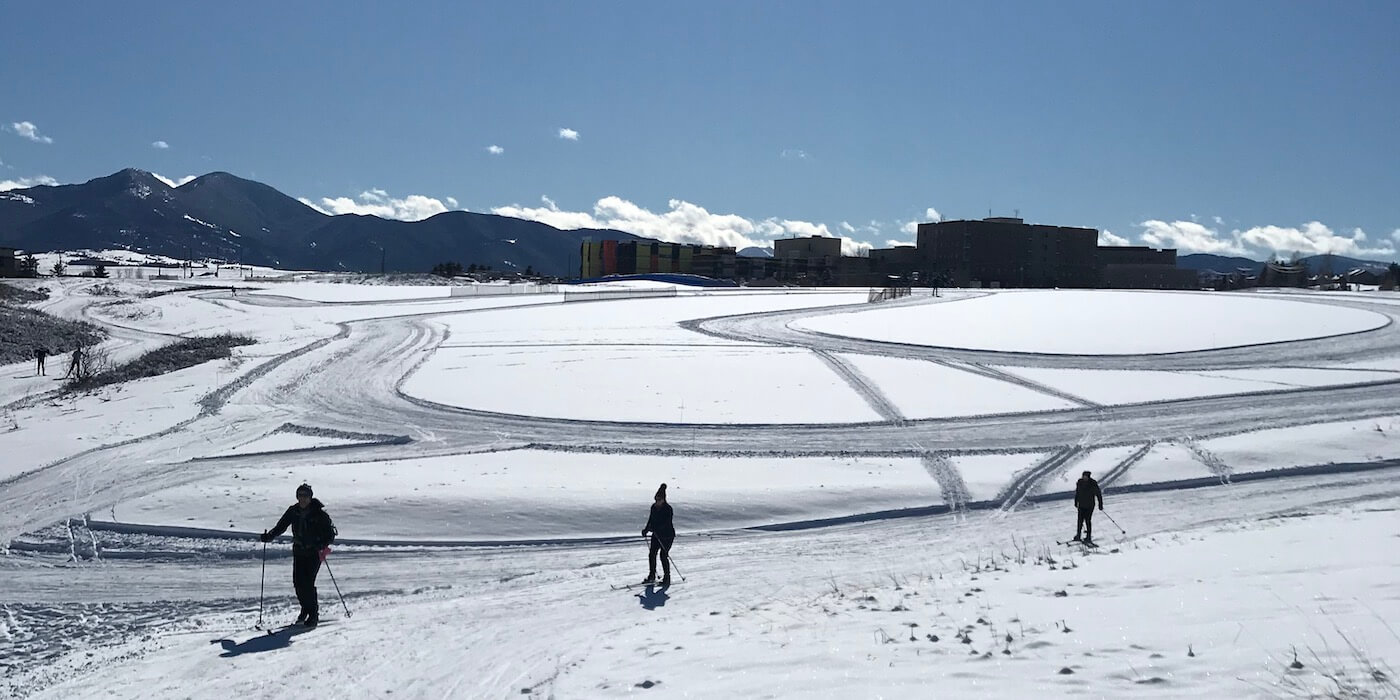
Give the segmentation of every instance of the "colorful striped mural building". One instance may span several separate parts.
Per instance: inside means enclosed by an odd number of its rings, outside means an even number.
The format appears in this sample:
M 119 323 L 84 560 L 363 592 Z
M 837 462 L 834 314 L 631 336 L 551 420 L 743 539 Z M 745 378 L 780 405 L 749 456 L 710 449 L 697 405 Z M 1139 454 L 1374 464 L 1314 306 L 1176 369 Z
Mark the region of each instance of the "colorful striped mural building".
M 639 240 L 633 241 L 602 240 L 604 241 L 582 241 L 580 253 L 580 276 L 585 279 L 621 274 L 676 273 L 694 274 L 721 279 L 732 279 L 735 275 L 736 248 Z

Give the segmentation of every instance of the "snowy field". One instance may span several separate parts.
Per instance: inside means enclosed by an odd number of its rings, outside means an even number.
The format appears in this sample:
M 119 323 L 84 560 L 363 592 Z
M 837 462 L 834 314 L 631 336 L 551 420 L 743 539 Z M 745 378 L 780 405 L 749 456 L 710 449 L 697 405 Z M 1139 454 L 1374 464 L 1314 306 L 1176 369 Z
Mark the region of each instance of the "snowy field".
M 129 279 L 45 281 L 48 312 L 104 325 L 113 359 L 125 360 L 184 336 L 230 331 L 256 339 L 228 359 L 80 394 L 20 363 L 0 369 L 0 545 L 0 697 L 273 697 L 312 692 L 333 697 L 921 697 L 931 686 L 952 697 L 1394 697 L 1400 637 L 1396 635 L 1400 484 L 1400 337 L 1390 325 L 1400 308 L 1356 295 L 1180 294 L 1058 291 L 961 294 L 867 306 L 865 290 L 698 290 L 668 285 L 594 287 L 668 294 L 654 298 L 552 293 L 452 298 L 448 287 L 291 282 L 275 295 Z M 262 550 L 254 538 L 286 508 L 302 480 L 313 484 L 342 533 L 319 583 L 324 627 L 280 629 L 292 616 L 286 543 L 269 546 L 262 616 L 276 633 L 257 631 Z M 674 586 L 615 590 L 646 573 L 641 528 L 658 483 L 666 482 L 677 514 Z M 1084 469 L 1102 481 L 1107 511 L 1094 520 L 1098 550 L 1057 544 L 1074 533 L 1070 492 Z M 1268 342 L 1268 351 L 1195 351 Z
M 799 327 L 824 333 L 919 345 L 1013 352 L 1096 355 L 1149 354 L 1183 352 L 1323 337 L 1376 329 L 1389 322 L 1385 316 L 1361 310 L 1253 295 L 1058 290 L 1003 292 L 933 306 L 903 306 L 857 314 L 823 317 L 798 322 Z

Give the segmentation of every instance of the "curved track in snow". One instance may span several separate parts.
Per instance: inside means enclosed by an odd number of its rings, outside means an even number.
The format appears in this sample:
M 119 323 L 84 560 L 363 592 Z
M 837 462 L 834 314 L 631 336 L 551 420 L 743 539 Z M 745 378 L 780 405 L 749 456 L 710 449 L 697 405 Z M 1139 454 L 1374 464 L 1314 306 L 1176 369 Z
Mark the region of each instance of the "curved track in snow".
M 765 343 L 833 352 L 875 355 L 934 361 L 1026 367 L 1064 368 L 1071 369 L 1192 371 L 1309 365 L 1316 363 L 1344 363 L 1396 357 L 1400 352 L 1400 306 L 1346 298 L 1329 297 L 1304 301 L 1288 299 L 1292 303 L 1326 304 L 1368 311 L 1389 318 L 1388 324 L 1375 329 L 1312 339 L 1266 343 L 1218 349 L 1156 354 L 1122 355 L 1076 355 L 978 350 L 900 343 L 836 335 L 792 327 L 793 321 L 833 313 L 830 309 L 811 309 L 698 319 L 681 324 L 699 333 L 729 340 Z M 895 302 L 902 305 L 950 303 L 978 298 L 968 296 L 952 298 L 917 298 Z
M 1186 438 L 1203 438 L 1318 422 L 1319 416 L 1367 417 L 1396 414 L 1400 377 L 1366 384 L 1304 388 L 1114 406 L 940 419 L 895 419 L 892 406 L 876 393 L 866 399 L 885 408 L 886 422 L 853 424 L 771 424 L 723 425 L 590 421 L 503 414 L 441 405 L 403 394 L 400 386 L 448 336 L 438 317 L 477 311 L 438 311 L 341 323 L 340 332 L 272 360 L 205 397 L 201 416 L 153 435 L 91 450 L 0 484 L 0 542 L 67 517 L 200 478 L 211 471 L 247 465 L 247 455 L 227 456 L 251 435 L 266 434 L 289 422 L 348 432 L 406 434 L 412 442 L 259 455 L 260 466 L 327 464 L 451 455 L 519 448 L 637 454 L 696 454 L 744 456 L 883 455 L 929 456 L 972 453 L 1081 450 Z M 1265 345 L 1253 348 L 1149 356 L 1079 357 L 950 350 L 835 337 L 791 329 L 788 322 L 799 317 L 869 308 L 863 305 L 696 320 L 682 325 L 723 338 L 811 349 L 827 357 L 836 352 L 908 357 L 958 366 L 964 363 L 1116 369 L 1211 369 L 1394 357 L 1400 353 L 1400 323 L 1348 336 Z M 1031 495 L 1054 464 L 1014 478 L 1002 492 L 1017 503 Z M 1345 300 L 1327 301 L 1397 317 L 1400 307 Z M 870 387 L 857 373 L 843 378 Z M 967 498 L 953 490 L 946 499 Z M 956 473 L 940 480 L 956 484 Z

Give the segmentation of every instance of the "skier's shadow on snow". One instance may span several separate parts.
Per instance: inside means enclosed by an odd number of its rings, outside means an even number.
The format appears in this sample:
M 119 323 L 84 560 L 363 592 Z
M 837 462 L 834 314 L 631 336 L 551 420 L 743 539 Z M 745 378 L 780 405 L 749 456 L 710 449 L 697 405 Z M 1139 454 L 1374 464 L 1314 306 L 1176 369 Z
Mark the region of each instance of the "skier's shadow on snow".
M 652 610 L 664 606 L 669 597 L 666 591 L 669 586 L 664 586 L 656 587 L 648 585 L 642 593 L 636 595 L 643 608 L 647 610 Z
M 289 647 L 292 643 L 293 637 L 309 630 L 311 628 L 299 627 L 287 627 L 269 634 L 258 635 L 240 643 L 230 639 L 221 639 L 211 640 L 211 644 L 219 644 L 224 651 L 219 657 L 223 658 L 230 658 L 245 654 L 265 652 Z

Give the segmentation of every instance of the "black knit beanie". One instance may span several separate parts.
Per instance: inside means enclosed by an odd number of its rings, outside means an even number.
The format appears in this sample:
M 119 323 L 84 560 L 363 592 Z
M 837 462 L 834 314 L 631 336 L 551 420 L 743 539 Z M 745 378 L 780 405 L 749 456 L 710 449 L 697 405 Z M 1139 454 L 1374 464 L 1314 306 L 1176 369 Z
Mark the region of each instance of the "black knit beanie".
M 662 483 L 654 496 L 657 498 L 666 499 L 666 489 L 667 487 L 665 483 Z

